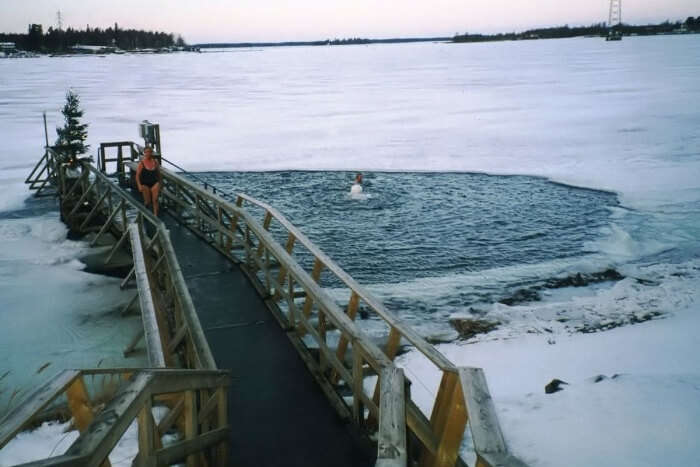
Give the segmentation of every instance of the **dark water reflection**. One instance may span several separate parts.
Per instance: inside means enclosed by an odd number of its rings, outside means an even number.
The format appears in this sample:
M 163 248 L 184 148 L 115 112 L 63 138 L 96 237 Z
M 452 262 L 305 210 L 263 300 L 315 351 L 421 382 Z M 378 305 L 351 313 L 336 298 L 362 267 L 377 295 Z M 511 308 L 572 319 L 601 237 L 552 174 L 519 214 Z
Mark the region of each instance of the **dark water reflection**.
M 459 272 L 471 272 L 519 264 L 531 264 L 587 254 L 585 242 L 597 238 L 601 227 L 609 222 L 609 207 L 617 204 L 617 197 L 611 193 L 574 188 L 550 182 L 542 178 L 522 176 L 495 176 L 465 173 L 365 173 L 364 189 L 367 199 L 355 199 L 348 196 L 354 174 L 346 172 L 270 172 L 238 173 L 219 172 L 197 174 L 219 188 L 232 192 L 243 192 L 275 206 L 325 252 L 361 283 L 392 283 Z

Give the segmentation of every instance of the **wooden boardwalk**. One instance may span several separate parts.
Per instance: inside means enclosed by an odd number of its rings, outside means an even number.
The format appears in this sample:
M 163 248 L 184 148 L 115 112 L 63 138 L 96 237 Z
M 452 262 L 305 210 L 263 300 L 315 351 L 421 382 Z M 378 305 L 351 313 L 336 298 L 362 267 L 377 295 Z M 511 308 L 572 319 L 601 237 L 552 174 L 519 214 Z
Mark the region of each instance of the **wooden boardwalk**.
M 524 463 L 510 453 L 500 427 L 482 368 L 456 366 L 331 259 L 275 208 L 241 193 L 225 199 L 208 185 L 194 182 L 193 176 L 162 169 L 161 218 L 156 218 L 134 193 L 125 189 L 142 148 L 131 142 L 102 143 L 97 167 L 85 161 L 72 168 L 55 148 L 48 148 L 25 182 L 38 194 L 59 197 L 62 217 L 74 232 L 92 235 L 92 244 L 105 240 L 110 247 L 104 263 L 114 265 L 115 257 L 129 255 L 133 265 L 121 284 L 123 288 L 137 287 L 121 313 L 140 312 L 144 325 L 124 351 L 127 356 L 143 342 L 148 356 L 147 369 L 68 369 L 45 383 L 0 421 L 0 449 L 26 427 L 41 420 L 72 419 L 81 434 L 65 453 L 42 461 L 36 465 L 110 466 L 108 457 L 132 422 L 138 421 L 138 454 L 132 465 L 157 466 L 183 462 L 188 466 L 302 466 L 451 467 L 464 464 L 458 455 L 468 426 L 478 467 L 525 467 Z M 401 346 L 410 348 L 441 376 L 429 408 L 418 406 L 411 393 L 411 381 L 394 361 Z M 370 339 L 355 320 L 360 310 L 383 329 L 383 343 Z M 153 407 L 167 407 L 167 415 L 156 422 Z M 108 162 L 117 162 L 116 177 L 107 175 Z M 163 445 L 164 434 L 175 434 L 176 441 Z M 323 286 L 333 281 L 335 293 L 332 297 Z M 117 158 L 107 157 L 107 150 L 117 149 Z
M 240 267 L 234 264 L 167 215 L 161 217 L 166 224 L 203 329 L 219 369 L 230 370 L 231 378 L 228 395 L 228 408 L 231 427 L 229 456 L 231 465 L 242 466 L 372 466 L 376 457 L 371 445 L 360 437 L 352 424 L 342 421 L 330 404 L 288 338 Z

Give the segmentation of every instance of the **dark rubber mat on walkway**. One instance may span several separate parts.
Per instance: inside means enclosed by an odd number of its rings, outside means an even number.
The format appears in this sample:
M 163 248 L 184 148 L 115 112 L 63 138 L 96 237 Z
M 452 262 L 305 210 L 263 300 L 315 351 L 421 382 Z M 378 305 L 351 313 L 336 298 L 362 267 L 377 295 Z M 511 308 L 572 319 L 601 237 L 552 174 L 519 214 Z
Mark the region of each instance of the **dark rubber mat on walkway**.
M 239 268 L 168 216 L 162 216 L 170 231 L 170 236 L 201 323 L 218 367 L 231 370 L 232 383 L 229 389 L 229 421 L 232 428 L 230 454 L 230 465 L 241 467 L 294 466 L 373 466 L 375 454 L 367 441 L 356 435 L 354 427 L 342 422 L 313 378 L 297 352 L 248 279 Z

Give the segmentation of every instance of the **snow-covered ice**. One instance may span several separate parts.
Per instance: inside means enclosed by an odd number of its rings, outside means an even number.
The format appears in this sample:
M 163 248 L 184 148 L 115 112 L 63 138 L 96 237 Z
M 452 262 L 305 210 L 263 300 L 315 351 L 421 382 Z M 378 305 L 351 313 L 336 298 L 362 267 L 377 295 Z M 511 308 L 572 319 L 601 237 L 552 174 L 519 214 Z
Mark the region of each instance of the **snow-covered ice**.
M 550 292 L 539 302 L 510 306 L 495 304 L 485 312 L 505 323 L 493 333 L 464 343 L 443 345 L 439 348 L 459 365 L 484 367 L 506 437 L 514 452 L 533 466 L 619 465 L 623 466 L 700 465 L 700 364 L 698 288 L 700 241 L 700 35 L 628 38 L 613 45 L 597 38 L 457 45 L 445 44 L 412 44 L 385 46 L 274 48 L 243 53 L 94 57 L 0 61 L 0 134 L 5 145 L 0 153 L 0 210 L 8 211 L 25 206 L 21 182 L 42 152 L 41 110 L 48 110 L 50 126 L 56 125 L 66 88 L 73 87 L 82 97 L 93 150 L 101 141 L 136 140 L 136 122 L 146 119 L 160 123 L 165 156 L 192 170 L 254 170 L 301 169 L 461 171 L 544 176 L 556 182 L 616 192 L 622 205 L 612 208 L 611 221 L 588 246 L 592 256 L 471 273 L 467 271 L 372 287 L 380 296 L 405 295 L 439 300 L 442 291 L 477 281 L 565 273 L 573 263 L 580 272 L 588 260 L 613 266 L 627 277 L 616 284 Z M 12 266 L 5 278 L 11 279 L 13 303 L 0 310 L 6 323 L 7 309 L 24 311 L 28 303 L 13 291 L 41 281 L 57 290 L 67 286 L 63 271 L 76 270 L 69 244 L 32 237 L 42 219 L 0 219 L 0 255 Z M 640 312 L 660 312 L 656 320 L 589 334 L 572 332 L 573 325 L 555 320 L 561 309 L 582 322 L 626 319 Z M 400 358 L 414 382 L 412 392 L 426 410 L 439 379 L 416 355 Z M 48 274 L 36 272 L 31 255 L 23 256 L 32 240 L 51 265 Z M 543 388 L 554 377 L 570 382 L 563 391 L 545 396 Z M 0 353 L 0 372 L 9 361 L 21 343 L 16 341 Z M 84 300 L 92 293 L 74 282 L 69 286 Z M 7 342 L 7 327 L 0 329 L 0 347 Z M 86 283 L 89 277 L 70 275 Z M 594 384 L 597 374 L 607 377 Z

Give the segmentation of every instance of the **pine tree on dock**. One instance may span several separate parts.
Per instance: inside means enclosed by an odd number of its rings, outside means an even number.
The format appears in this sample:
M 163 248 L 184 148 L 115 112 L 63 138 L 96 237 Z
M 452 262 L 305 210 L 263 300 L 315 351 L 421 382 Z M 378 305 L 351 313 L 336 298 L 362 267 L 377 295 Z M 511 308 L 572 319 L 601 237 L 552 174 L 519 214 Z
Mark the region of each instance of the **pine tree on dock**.
M 83 112 L 80 106 L 79 96 L 70 89 L 66 95 L 66 102 L 61 113 L 63 114 L 65 123 L 63 128 L 56 128 L 57 135 L 56 146 L 60 153 L 64 155 L 66 161 L 75 161 L 78 156 L 86 153 L 90 146 L 85 144 L 87 137 L 87 130 L 88 124 L 82 124 L 79 119 L 83 116 Z

